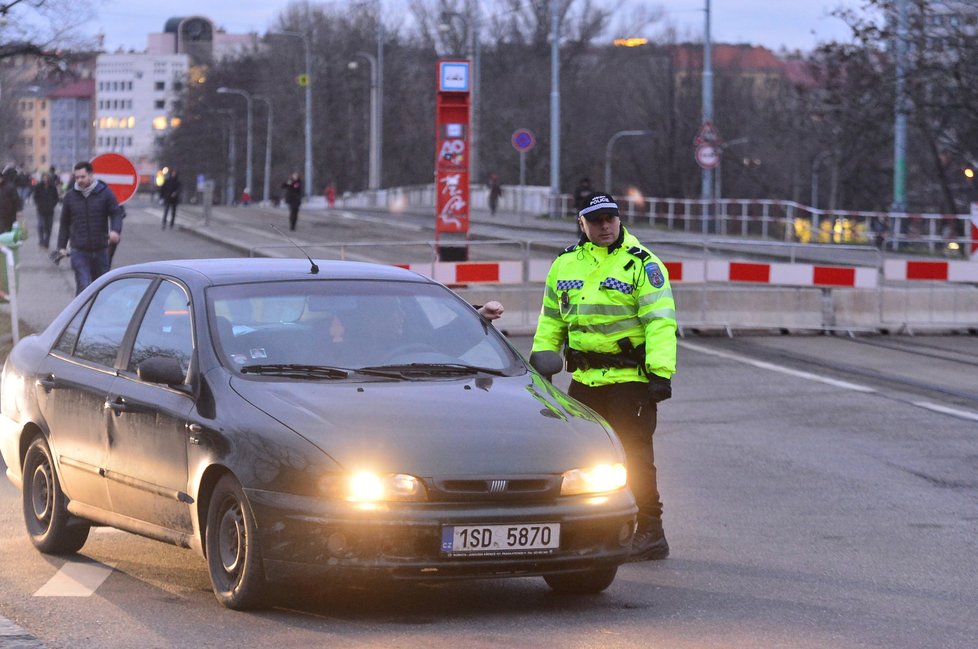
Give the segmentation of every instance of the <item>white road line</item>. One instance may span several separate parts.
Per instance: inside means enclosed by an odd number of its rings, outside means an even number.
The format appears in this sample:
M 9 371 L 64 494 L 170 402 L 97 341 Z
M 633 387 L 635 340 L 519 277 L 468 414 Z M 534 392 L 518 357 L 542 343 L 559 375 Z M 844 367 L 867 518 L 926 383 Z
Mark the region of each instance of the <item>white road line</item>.
M 965 410 L 961 410 L 929 402 L 911 402 L 916 406 L 944 414 L 969 420 L 978 421 L 978 413 Z
M 754 359 L 734 353 L 718 350 L 680 340 L 679 346 L 687 349 L 744 363 L 760 368 L 831 385 L 836 387 L 864 393 L 876 393 L 876 390 L 870 387 L 814 374 Z
M 112 566 L 90 561 L 83 562 L 75 561 L 69 561 L 43 586 L 34 593 L 34 597 L 87 597 L 92 595 L 95 591 L 112 573 L 114 569 Z

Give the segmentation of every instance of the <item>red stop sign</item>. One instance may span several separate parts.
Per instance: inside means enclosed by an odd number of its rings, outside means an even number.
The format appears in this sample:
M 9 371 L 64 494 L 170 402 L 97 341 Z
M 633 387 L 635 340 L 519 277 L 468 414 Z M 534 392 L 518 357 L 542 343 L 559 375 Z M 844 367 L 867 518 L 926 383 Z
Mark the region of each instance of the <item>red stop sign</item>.
M 134 195 L 139 184 L 139 178 L 134 165 L 128 158 L 116 153 L 105 153 L 97 156 L 90 161 L 96 178 L 105 182 L 116 197 L 119 204 L 123 204 Z

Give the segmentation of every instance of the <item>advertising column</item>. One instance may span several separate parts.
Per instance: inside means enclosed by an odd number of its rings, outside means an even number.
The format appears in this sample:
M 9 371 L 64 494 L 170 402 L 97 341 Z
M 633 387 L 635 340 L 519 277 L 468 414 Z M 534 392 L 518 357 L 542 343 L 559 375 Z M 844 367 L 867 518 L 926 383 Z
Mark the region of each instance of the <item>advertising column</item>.
M 469 198 L 469 179 L 470 159 L 468 148 L 470 121 L 470 75 L 469 62 L 462 60 L 444 60 L 438 62 L 438 87 L 436 99 L 436 153 L 435 170 L 436 214 L 435 234 L 439 261 L 466 261 L 468 257 L 468 242 L 470 205 Z

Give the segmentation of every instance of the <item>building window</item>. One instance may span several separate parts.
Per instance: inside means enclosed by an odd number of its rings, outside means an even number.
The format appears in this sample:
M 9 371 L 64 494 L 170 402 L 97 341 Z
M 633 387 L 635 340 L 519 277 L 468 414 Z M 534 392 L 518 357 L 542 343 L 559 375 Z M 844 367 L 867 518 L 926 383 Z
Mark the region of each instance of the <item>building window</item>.
M 165 82 L 163 81 L 158 81 L 154 83 L 155 87 L 155 90 L 160 91 L 166 90 L 165 89 Z
M 181 92 L 183 89 L 183 83 L 180 81 L 174 81 L 173 86 L 173 90 L 176 92 Z
M 154 104 L 154 108 L 157 109 L 164 109 L 165 107 L 165 100 L 155 100 Z
M 167 121 L 166 117 L 161 116 L 153 118 L 152 124 L 153 130 L 165 130 L 167 127 Z

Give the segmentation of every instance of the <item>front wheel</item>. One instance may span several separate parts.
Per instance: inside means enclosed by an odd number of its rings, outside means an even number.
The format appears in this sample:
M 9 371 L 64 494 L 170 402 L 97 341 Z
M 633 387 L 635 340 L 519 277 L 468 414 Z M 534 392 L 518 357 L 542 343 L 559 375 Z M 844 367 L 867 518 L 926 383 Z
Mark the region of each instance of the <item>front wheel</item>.
M 574 595 L 596 594 L 605 590 L 612 584 L 616 576 L 618 567 L 614 566 L 609 568 L 601 568 L 580 572 L 545 575 L 544 579 L 550 588 L 559 594 Z
M 233 476 L 225 475 L 218 481 L 211 498 L 208 510 L 205 540 L 208 569 L 214 592 L 218 600 L 228 608 L 239 610 L 259 608 L 264 605 L 266 585 L 254 514 L 241 486 Z
M 44 437 L 39 435 L 32 442 L 25 456 L 22 494 L 25 523 L 32 542 L 37 549 L 44 553 L 57 555 L 74 553 L 81 549 L 89 535 L 90 525 L 70 515 L 66 510 L 67 500 L 62 490 L 55 470 L 51 452 Z

